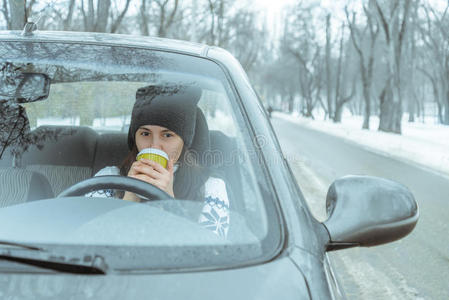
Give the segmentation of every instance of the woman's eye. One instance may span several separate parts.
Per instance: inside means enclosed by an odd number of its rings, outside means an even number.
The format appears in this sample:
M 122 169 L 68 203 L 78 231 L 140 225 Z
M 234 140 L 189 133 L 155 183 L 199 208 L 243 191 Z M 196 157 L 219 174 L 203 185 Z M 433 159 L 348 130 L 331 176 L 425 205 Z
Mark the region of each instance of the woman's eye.
M 150 133 L 145 131 L 144 131 L 140 134 L 143 136 L 149 136 Z
M 168 137 L 167 138 L 174 136 L 170 133 L 166 133 L 165 132 L 164 137 Z

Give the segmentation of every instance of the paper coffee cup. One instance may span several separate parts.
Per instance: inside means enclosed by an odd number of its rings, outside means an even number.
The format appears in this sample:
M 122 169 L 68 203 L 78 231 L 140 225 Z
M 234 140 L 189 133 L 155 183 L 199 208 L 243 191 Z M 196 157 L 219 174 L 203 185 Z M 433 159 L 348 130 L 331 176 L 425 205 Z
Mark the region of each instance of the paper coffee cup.
M 156 162 L 163 166 L 165 168 L 167 167 L 168 159 L 169 159 L 167 153 L 159 149 L 153 148 L 145 148 L 138 153 L 136 160 L 144 159 L 148 159 Z

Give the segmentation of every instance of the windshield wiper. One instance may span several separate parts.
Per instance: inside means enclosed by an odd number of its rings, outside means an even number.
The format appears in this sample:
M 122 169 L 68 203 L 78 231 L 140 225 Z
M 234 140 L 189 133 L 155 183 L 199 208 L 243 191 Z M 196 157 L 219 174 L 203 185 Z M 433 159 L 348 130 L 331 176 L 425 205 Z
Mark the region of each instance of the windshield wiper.
M 19 243 L 8 241 L 4 241 L 0 240 L 0 245 L 12 246 L 14 247 L 27 249 L 29 250 L 44 251 L 43 249 L 35 246 L 33 246 L 26 244 Z
M 0 260 L 9 261 L 28 265 L 55 271 L 77 274 L 107 274 L 108 267 L 103 256 L 97 255 L 84 255 L 82 258 L 78 257 L 71 257 L 61 254 L 48 251 L 42 248 L 22 244 L 13 242 L 0 241 L 0 245 L 4 245 L 18 247 L 18 248 L 0 248 Z

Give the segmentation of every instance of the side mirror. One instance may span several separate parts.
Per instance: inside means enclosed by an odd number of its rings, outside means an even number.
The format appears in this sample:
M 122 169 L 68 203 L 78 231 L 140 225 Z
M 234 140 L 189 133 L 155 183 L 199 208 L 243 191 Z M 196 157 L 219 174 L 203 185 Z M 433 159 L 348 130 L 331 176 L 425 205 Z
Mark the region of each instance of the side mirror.
M 346 176 L 335 181 L 329 188 L 326 200 L 328 219 L 323 223 L 329 233 L 330 240 L 327 246 L 327 251 L 335 250 L 357 246 L 374 246 L 398 240 L 411 232 L 417 223 L 419 216 L 418 206 L 411 192 L 404 186 L 396 182 L 380 178 L 367 176 Z

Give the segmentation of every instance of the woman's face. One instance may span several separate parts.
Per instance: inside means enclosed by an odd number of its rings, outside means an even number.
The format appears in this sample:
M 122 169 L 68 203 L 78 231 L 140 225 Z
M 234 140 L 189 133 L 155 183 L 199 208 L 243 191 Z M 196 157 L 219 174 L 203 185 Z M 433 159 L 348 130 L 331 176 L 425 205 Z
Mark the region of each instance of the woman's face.
M 135 137 L 137 149 L 139 152 L 145 148 L 156 148 L 162 150 L 168 154 L 169 158 L 175 163 L 177 162 L 182 151 L 184 143 L 181 137 L 172 131 L 164 127 L 159 126 L 155 125 L 142 125 L 137 131 Z

